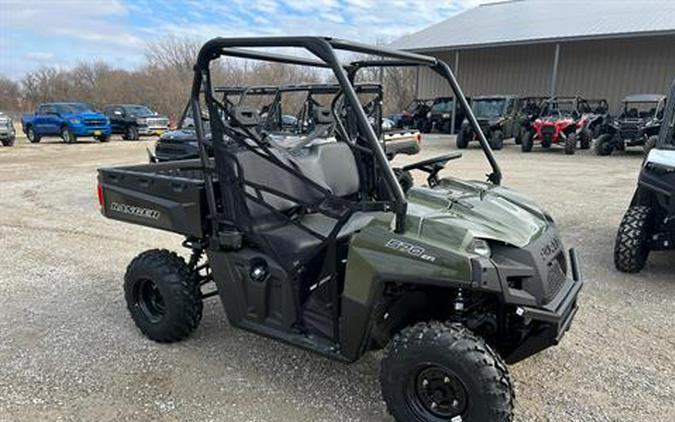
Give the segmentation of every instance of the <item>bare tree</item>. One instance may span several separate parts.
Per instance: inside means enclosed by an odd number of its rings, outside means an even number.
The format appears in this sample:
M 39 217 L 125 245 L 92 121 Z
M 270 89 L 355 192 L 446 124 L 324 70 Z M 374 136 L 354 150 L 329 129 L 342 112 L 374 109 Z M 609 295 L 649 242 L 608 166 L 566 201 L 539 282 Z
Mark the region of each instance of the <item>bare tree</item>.
M 99 108 L 112 103 L 138 103 L 150 106 L 159 112 L 177 120 L 188 99 L 193 77 L 193 67 L 202 43 L 195 39 L 170 36 L 149 44 L 145 54 L 145 64 L 134 70 L 117 69 L 104 62 L 83 62 L 70 69 L 63 69 L 56 67 L 43 67 L 25 74 L 18 85 L 7 78 L 0 77 L 0 106 L 12 111 L 28 111 L 41 102 L 52 101 L 82 101 Z M 315 68 L 231 58 L 225 58 L 211 63 L 213 86 L 223 86 L 313 83 L 334 81 L 329 74 Z M 384 108 L 386 113 L 403 108 L 414 96 L 414 70 L 389 68 L 381 73 L 376 69 L 363 69 L 360 80 L 376 82 L 382 80 L 385 96 Z M 289 109 L 298 108 L 302 98 L 289 96 L 283 105 Z

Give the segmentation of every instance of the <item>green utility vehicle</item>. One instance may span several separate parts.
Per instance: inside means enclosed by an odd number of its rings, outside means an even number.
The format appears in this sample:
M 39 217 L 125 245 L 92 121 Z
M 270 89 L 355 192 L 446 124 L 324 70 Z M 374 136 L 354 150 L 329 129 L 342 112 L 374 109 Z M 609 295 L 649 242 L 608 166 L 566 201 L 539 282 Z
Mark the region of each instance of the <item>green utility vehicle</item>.
M 191 98 L 201 159 L 99 169 L 99 200 L 105 217 L 182 234 L 192 254 L 187 261 L 172 251 L 154 249 L 142 253 L 128 265 L 123 289 L 131 316 L 144 335 L 158 342 L 180 342 L 196 329 L 202 316 L 202 300 L 219 295 L 231 325 L 348 363 L 372 350 L 385 349 L 380 378 L 383 395 L 389 411 L 398 421 L 512 421 L 514 391 L 506 363 L 517 362 L 560 342 L 575 314 L 582 281 L 574 250 L 565 251 L 551 215 L 522 195 L 500 186 L 501 172 L 488 143 L 449 67 L 437 58 L 329 38 L 309 37 L 271 37 L 267 38 L 217 38 L 206 43 L 198 54 Z M 487 182 L 440 177 L 438 172 L 462 154 L 452 153 L 393 170 L 353 86 L 363 67 L 426 66 L 447 81 L 466 113 L 491 168 Z M 319 131 L 333 125 L 335 135 L 325 139 L 311 132 L 291 150 L 279 147 L 259 125 L 259 114 L 252 107 L 223 105 L 214 94 L 209 63 L 222 56 L 271 61 L 331 70 L 342 91 L 328 108 L 317 108 L 313 119 Z M 400 186 L 396 176 L 416 171 L 427 172 L 428 186 Z M 269 50 L 276 47 L 304 49 L 316 58 L 277 55 Z M 341 64 L 335 51 L 355 53 L 379 59 Z M 208 111 L 211 137 L 206 139 L 202 116 L 203 103 Z

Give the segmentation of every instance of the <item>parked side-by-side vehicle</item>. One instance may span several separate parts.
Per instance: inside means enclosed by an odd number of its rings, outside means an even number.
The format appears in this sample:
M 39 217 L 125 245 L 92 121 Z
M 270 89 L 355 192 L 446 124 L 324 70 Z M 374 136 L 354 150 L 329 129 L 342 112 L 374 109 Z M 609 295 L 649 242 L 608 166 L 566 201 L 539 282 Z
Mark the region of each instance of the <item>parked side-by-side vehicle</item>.
M 626 147 L 641 146 L 647 154 L 655 146 L 661 126 L 666 104 L 666 96 L 657 94 L 639 94 L 625 97 L 622 101 L 622 110 L 618 117 L 607 122 L 602 131 L 595 141 L 595 151 L 597 155 L 604 156 L 610 155 L 614 151 L 623 151 Z
M 0 113 L 0 141 L 3 146 L 13 146 L 16 138 L 16 134 L 12 119 L 7 115 L 1 112 Z
M 428 112 L 426 114 L 423 119 L 420 120 L 418 128 L 424 133 L 429 133 L 435 131 L 443 133 L 451 133 L 451 130 L 458 131 L 465 117 L 464 111 L 459 103 L 452 97 L 438 97 L 433 100 Z
M 646 265 L 650 251 L 675 250 L 675 102 L 668 101 L 662 117 L 662 124 L 654 146 L 648 153 L 643 163 L 636 190 L 629 207 L 622 220 L 616 238 L 614 252 L 614 262 L 617 269 L 624 272 L 633 273 L 641 271 Z M 669 98 L 675 98 L 675 81 L 673 81 Z
M 121 134 L 124 140 L 138 140 L 142 136 L 160 136 L 169 129 L 169 120 L 166 116 L 162 116 L 143 105 L 129 104 L 112 104 L 104 107 L 103 112 L 111 121 L 112 129 L 112 134 Z
M 492 149 L 499 150 L 503 147 L 504 140 L 510 138 L 515 138 L 516 144 L 520 143 L 521 128 L 525 119 L 521 111 L 520 103 L 518 97 L 510 95 L 494 95 L 492 96 L 481 96 L 472 98 L 472 110 L 477 119 L 482 130 L 489 142 Z M 456 140 L 456 144 L 459 149 L 463 149 L 467 147 L 471 141 L 478 140 L 478 134 L 473 130 L 469 121 L 465 119 L 457 136 Z
M 415 129 L 422 130 L 426 119 L 426 115 L 430 110 L 434 100 L 432 99 L 414 99 L 408 104 L 402 112 L 389 115 L 388 118 L 393 121 L 396 128 L 401 129 Z
M 521 146 L 522 152 L 530 152 L 536 143 L 547 149 L 555 145 L 560 145 L 564 147 L 564 153 L 570 155 L 575 153 L 578 145 L 582 149 L 589 149 L 593 139 L 593 135 L 588 123 L 596 121 L 594 113 L 584 113 L 589 110 L 586 101 L 580 97 L 555 97 L 545 102 L 541 116 L 534 120 L 530 126 L 530 130 L 524 131 Z
M 43 137 L 60 137 L 64 143 L 75 143 L 79 137 L 92 137 L 101 142 L 109 141 L 112 130 L 110 120 L 103 114 L 96 112 L 89 104 L 73 102 L 40 103 L 35 113 L 22 115 L 22 123 L 23 131 L 31 143 L 39 143 Z
M 204 44 L 196 60 L 191 100 L 200 159 L 99 169 L 98 190 L 102 213 L 105 217 L 182 234 L 192 254 L 188 260 L 161 248 L 143 252 L 129 264 L 124 279 L 124 294 L 132 319 L 146 336 L 161 343 L 184 340 L 200 323 L 204 299 L 218 295 L 231 325 L 345 362 L 354 362 L 370 350 L 385 349 L 379 382 L 389 412 L 399 421 L 512 421 L 514 390 L 506 363 L 518 362 L 560 342 L 575 316 L 582 277 L 574 250 L 565 250 L 552 215 L 524 196 L 501 185 L 501 171 L 480 126 L 448 65 L 434 57 L 329 38 L 311 37 L 268 37 L 260 38 L 216 38 Z M 447 82 L 472 125 L 490 170 L 485 182 L 440 176 L 440 170 L 462 157 L 457 151 L 396 169 L 391 168 L 381 142 L 353 83 L 363 68 L 426 66 Z M 316 128 L 291 150 L 278 145 L 260 125 L 260 116 L 255 108 L 221 103 L 211 84 L 210 63 L 223 55 L 330 69 L 341 91 L 328 107 L 315 109 Z M 425 172 L 427 183 L 402 187 L 396 175 Z M 343 64 L 337 51 L 356 53 L 376 59 Z M 310 52 L 314 58 L 287 55 L 290 47 Z M 207 113 L 211 137 L 207 138 L 202 115 L 203 104 Z M 335 127 L 330 136 L 323 135 L 326 124 Z M 287 54 L 277 56 L 272 49 L 283 48 Z

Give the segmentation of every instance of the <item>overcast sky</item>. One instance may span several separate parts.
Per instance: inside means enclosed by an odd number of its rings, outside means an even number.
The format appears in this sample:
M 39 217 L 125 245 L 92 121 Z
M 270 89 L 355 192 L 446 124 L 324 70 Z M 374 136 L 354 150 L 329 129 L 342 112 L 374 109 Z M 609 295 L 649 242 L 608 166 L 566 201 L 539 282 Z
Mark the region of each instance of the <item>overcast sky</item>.
M 72 66 L 80 61 L 104 60 L 122 68 L 132 68 L 140 63 L 147 42 L 169 34 L 207 39 L 216 36 L 283 35 L 328 35 L 366 42 L 391 41 L 404 34 L 416 31 L 464 10 L 490 0 L 220 0 L 0 0 L 0 73 L 17 79 L 25 72 L 44 65 Z

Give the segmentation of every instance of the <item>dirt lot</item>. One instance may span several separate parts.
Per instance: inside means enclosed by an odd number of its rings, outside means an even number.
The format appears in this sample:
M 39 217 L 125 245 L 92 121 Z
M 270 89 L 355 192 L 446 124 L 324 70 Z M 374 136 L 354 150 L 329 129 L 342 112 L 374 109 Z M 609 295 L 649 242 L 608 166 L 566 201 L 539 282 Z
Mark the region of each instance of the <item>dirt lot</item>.
M 177 345 L 158 345 L 142 337 L 127 315 L 121 289 L 123 273 L 131 258 L 145 249 L 162 247 L 180 250 L 180 237 L 107 220 L 99 215 L 95 190 L 96 167 L 146 161 L 145 149 L 151 141 L 63 144 L 51 139 L 34 146 L 21 139 L 18 146 L 0 150 L 0 420 L 127 420 L 131 419 L 265 421 L 389 421 L 381 401 L 377 379 L 379 356 L 372 353 L 350 367 L 229 327 L 219 301 L 207 301 L 201 326 L 189 340 Z M 587 281 L 576 320 L 562 344 L 511 368 L 517 391 L 517 416 L 519 421 L 675 421 L 675 254 L 653 254 L 647 271 L 634 277 L 614 271 L 611 254 L 616 228 L 632 194 L 641 159 L 639 153 L 600 158 L 586 151 L 570 157 L 558 151 L 523 153 L 509 142 L 497 155 L 505 174 L 504 184 L 524 192 L 546 206 L 558 222 L 567 245 L 579 248 Z M 450 164 L 447 173 L 481 179 L 487 169 L 480 153 L 475 147 Z M 431 137 L 426 139 L 424 155 L 434 155 L 452 149 L 450 137 Z

